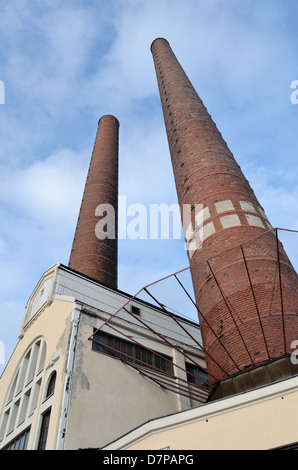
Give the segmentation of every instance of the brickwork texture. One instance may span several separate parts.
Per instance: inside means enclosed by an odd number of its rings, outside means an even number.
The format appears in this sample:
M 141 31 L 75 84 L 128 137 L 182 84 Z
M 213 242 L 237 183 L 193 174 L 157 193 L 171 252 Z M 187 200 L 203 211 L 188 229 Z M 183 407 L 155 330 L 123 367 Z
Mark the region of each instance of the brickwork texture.
M 201 245 L 195 241 L 189 253 L 190 268 L 211 381 L 216 381 L 286 354 L 291 354 L 291 342 L 298 339 L 298 288 L 297 275 L 281 245 L 250 185 L 207 110 L 175 56 L 167 40 L 158 37 L 151 46 L 174 174 L 179 205 L 189 204 L 192 208 L 191 221 L 193 230 L 200 230 Z M 203 227 L 196 227 L 195 207 L 200 204 L 204 206 Z
M 119 121 L 113 116 L 105 114 L 99 121 L 95 140 L 81 205 L 69 261 L 69 267 L 106 285 L 113 288 L 117 288 L 117 262 L 118 254 L 117 231 L 118 209 L 118 151 Z M 97 207 L 103 204 L 108 204 L 113 208 L 115 217 L 109 221 L 108 217 L 113 216 L 113 211 L 103 212 L 101 216 L 114 225 L 114 237 L 97 236 L 96 231 L 100 218 L 96 213 Z M 107 230 L 106 224 L 103 230 Z

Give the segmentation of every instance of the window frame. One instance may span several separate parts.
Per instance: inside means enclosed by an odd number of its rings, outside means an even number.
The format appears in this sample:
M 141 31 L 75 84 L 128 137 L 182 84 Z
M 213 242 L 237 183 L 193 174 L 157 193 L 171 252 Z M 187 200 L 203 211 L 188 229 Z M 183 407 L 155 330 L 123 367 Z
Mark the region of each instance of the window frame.
M 187 376 L 187 381 L 191 384 L 206 388 L 208 388 L 208 375 L 203 368 L 198 367 L 197 365 L 186 362 L 185 364 L 185 368 Z
M 46 400 L 48 399 L 54 394 L 55 390 L 57 374 L 56 370 L 54 370 L 51 374 L 48 380 L 46 390 L 45 398 Z
M 173 374 L 173 362 L 172 358 L 164 354 L 158 352 L 154 352 L 133 342 L 130 342 L 117 336 L 116 336 L 100 331 L 95 330 L 92 339 L 92 350 L 96 351 L 121 360 L 130 364 L 136 367 L 142 367 L 156 370 L 163 373 Z M 108 346 L 105 349 L 104 345 Z
M 51 407 L 42 413 L 41 417 L 41 421 L 38 441 L 37 450 L 46 450 L 47 439 L 48 437 L 48 433 L 50 425 L 51 411 Z

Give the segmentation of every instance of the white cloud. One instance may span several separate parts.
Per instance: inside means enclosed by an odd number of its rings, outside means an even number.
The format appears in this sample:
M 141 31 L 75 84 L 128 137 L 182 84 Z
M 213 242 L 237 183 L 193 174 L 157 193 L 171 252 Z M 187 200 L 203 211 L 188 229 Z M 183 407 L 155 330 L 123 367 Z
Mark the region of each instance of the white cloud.
M 0 198 L 3 207 L 6 207 L 8 211 L 12 211 L 19 214 L 27 219 L 37 221 L 45 227 L 55 225 L 65 224 L 68 225 L 73 219 L 78 211 L 83 189 L 84 181 L 89 161 L 89 154 L 85 152 L 77 154 L 67 149 L 60 149 L 42 161 L 37 160 L 28 166 L 17 170 L 10 168 L 3 168 L 0 177 Z
M 18 92 L 18 98 L 26 104 L 30 103 L 47 115 L 57 118 L 59 113 L 65 120 L 82 105 L 81 95 L 86 75 L 93 66 L 94 48 L 98 40 L 105 41 L 103 36 L 105 19 L 104 15 L 99 15 L 102 9 L 100 5 L 96 8 L 85 8 L 83 4 L 79 2 L 70 6 L 60 5 L 56 8 L 48 4 L 42 8 L 31 2 L 18 2 L 20 9 L 11 4 L 2 7 L 2 29 L 4 41 L 2 52 L 5 57 L 4 70 L 7 77 L 8 88 L 12 87 Z
M 164 126 L 160 127 L 159 123 L 154 120 L 151 122 L 139 123 L 138 126 L 133 126 L 130 133 L 126 125 L 129 135 L 125 137 L 123 136 L 120 142 L 120 194 L 127 197 L 129 203 L 133 203 L 137 202 L 145 204 L 164 202 L 172 203 L 176 202 L 176 194 L 170 156 Z
M 16 340 L 26 302 L 44 270 L 57 261 L 67 263 L 82 195 L 85 177 L 90 159 L 90 148 L 85 152 L 78 153 L 65 149 L 59 149 L 43 161 L 31 162 L 22 168 L 6 167 L 2 166 L 0 176 L 0 224 L 1 228 L 0 249 L 0 275 L 1 279 L 0 294 L 0 317 L 1 325 L 5 323 L 5 328 L 1 327 L 1 335 L 0 340 L 4 341 L 8 358 L 12 347 Z

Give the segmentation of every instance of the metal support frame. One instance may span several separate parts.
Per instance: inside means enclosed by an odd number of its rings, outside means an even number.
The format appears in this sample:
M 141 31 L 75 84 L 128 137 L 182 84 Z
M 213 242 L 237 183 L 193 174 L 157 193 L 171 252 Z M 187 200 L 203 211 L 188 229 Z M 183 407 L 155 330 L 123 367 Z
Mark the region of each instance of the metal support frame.
M 224 369 L 208 352 L 204 347 L 181 323 L 178 316 L 171 313 L 167 307 L 156 298 L 149 290 L 150 287 L 171 278 L 175 279 L 196 309 L 200 318 L 204 321 L 217 340 L 228 355 L 239 372 L 240 368 L 221 340 L 207 320 L 206 316 L 198 307 L 187 290 L 178 277 L 178 275 L 189 270 L 191 267 L 187 267 L 145 286 L 141 289 L 103 322 L 100 327 L 87 339 L 98 342 L 93 336 L 105 326 L 114 330 L 136 344 L 165 360 L 168 360 L 157 352 L 146 346 L 132 337 L 115 328 L 110 322 L 120 311 L 124 311 L 155 335 L 163 342 L 183 355 L 185 359 L 207 373 L 215 382 L 219 379 L 212 375 L 179 347 L 167 338 L 158 332 L 136 315 L 128 310 L 127 306 L 143 292 L 156 302 L 159 308 L 186 333 L 201 351 L 213 361 L 222 371 L 227 376 L 229 375 Z M 136 370 L 143 376 L 151 380 L 165 390 L 190 398 L 194 400 L 204 402 L 207 398 L 211 390 L 209 384 L 202 386 L 192 383 L 179 377 L 147 364 L 142 361 L 137 359 L 138 363 L 136 365 L 136 359 L 118 350 L 114 350 L 114 356 L 121 354 L 121 361 L 130 367 Z M 260 237 L 258 236 L 239 244 L 241 252 L 260 327 L 268 358 L 268 360 L 271 360 L 269 349 L 262 323 L 262 319 L 248 267 L 248 263 L 249 259 L 246 258 L 243 247 L 244 244 Z M 298 231 L 279 228 L 275 228 L 270 230 L 266 230 L 261 236 L 275 231 L 276 239 L 276 245 L 277 255 L 276 262 L 279 275 L 279 285 L 284 346 L 286 354 L 286 337 L 284 313 L 284 303 L 282 285 L 281 262 L 278 235 L 278 230 L 283 230 L 298 233 Z M 233 314 L 232 309 L 228 302 L 215 274 L 212 269 L 209 260 L 205 260 L 200 263 L 206 262 L 214 279 L 231 317 L 251 362 L 252 367 L 256 365 L 250 353 Z M 193 375 L 182 367 L 169 360 L 171 364 L 182 371 L 186 374 Z M 113 356 L 112 348 L 102 343 L 103 347 L 109 349 Z M 229 251 L 237 247 L 233 247 L 225 251 Z M 123 355 L 128 356 L 123 360 Z

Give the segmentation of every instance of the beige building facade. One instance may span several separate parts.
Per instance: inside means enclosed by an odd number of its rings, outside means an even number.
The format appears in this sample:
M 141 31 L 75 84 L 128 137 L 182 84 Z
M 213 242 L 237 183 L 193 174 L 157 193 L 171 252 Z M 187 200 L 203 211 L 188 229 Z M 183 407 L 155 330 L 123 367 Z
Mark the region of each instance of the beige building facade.
M 194 339 L 200 342 L 200 330 L 197 324 L 176 316 L 175 321 L 159 308 L 116 289 L 111 289 L 58 263 L 45 272 L 29 299 L 19 334 L 19 341 L 0 379 L 0 449 L 57 450 L 97 449 L 107 451 L 156 450 L 160 449 L 181 450 L 260 449 L 297 448 L 298 392 L 298 375 L 281 376 L 273 383 L 237 393 L 231 396 L 208 401 L 209 392 L 204 381 L 205 357 Z M 190 374 L 189 363 L 200 372 L 196 382 Z
M 69 450 L 89 448 L 100 448 L 149 420 L 189 408 L 205 401 L 208 393 L 205 387 L 198 388 L 199 394 L 190 393 L 188 380 L 185 361 L 193 360 L 196 368 L 201 370 L 203 378 L 205 363 L 203 353 L 186 333 L 187 329 L 200 340 L 200 332 L 198 324 L 179 318 L 182 328 L 161 310 L 148 303 L 117 290 L 109 288 L 58 263 L 45 272 L 29 299 L 19 336 L 19 341 L 1 377 L 0 384 L 1 409 L 0 422 L 0 449 L 22 449 Z
M 298 408 L 298 377 L 295 376 L 264 387 L 205 404 L 170 416 L 166 416 L 146 423 L 117 440 L 104 447 L 106 451 L 120 450 L 124 451 L 168 449 L 172 451 L 181 450 L 253 450 L 298 449 L 297 430 Z

